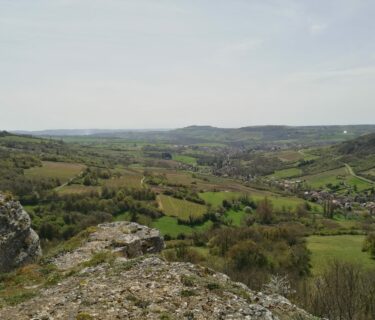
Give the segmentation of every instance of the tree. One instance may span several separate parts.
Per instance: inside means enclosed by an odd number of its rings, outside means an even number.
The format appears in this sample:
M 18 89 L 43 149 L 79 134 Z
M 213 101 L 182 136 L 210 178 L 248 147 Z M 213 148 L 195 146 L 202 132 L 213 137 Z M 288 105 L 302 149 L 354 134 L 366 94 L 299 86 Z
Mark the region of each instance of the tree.
M 330 319 L 351 320 L 364 319 L 362 320 L 374 319 L 375 313 L 375 290 L 374 273 L 366 272 L 358 266 L 345 262 L 333 261 L 322 274 L 314 279 L 312 285 L 308 288 L 306 300 L 307 305 L 305 307 L 315 315 Z
M 273 216 L 273 206 L 271 201 L 266 197 L 264 199 L 259 202 L 256 211 L 257 215 L 260 222 L 260 223 L 265 224 L 269 224 L 272 222 Z
M 363 251 L 366 251 L 370 253 L 373 259 L 375 259 L 375 232 L 372 232 L 368 234 L 364 242 L 363 249 Z
M 235 269 L 239 270 L 243 270 L 248 268 L 257 267 L 262 267 L 267 265 L 267 259 L 262 253 L 260 249 L 256 243 L 251 240 L 244 240 L 231 247 L 229 251 L 228 250 L 228 255 Z
M 323 208 L 324 212 L 323 213 L 326 218 L 330 218 L 331 219 L 333 218 L 334 208 L 333 201 L 331 200 L 325 200 L 323 204 Z

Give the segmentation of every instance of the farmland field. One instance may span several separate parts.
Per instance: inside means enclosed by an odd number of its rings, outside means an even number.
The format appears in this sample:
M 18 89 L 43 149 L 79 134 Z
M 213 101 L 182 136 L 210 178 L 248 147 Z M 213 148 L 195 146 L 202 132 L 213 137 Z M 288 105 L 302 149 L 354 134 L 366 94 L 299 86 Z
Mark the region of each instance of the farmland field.
M 371 168 L 373 169 L 368 170 L 362 173 L 369 175 L 370 175 L 374 177 L 375 177 L 375 168 Z
M 225 200 L 229 200 L 238 198 L 241 194 L 242 193 L 234 192 L 205 192 L 199 194 L 200 198 L 204 200 L 206 203 L 210 204 L 215 207 L 221 206 L 224 199 Z
M 189 173 L 174 171 L 169 171 L 165 172 L 167 179 L 170 183 L 176 184 L 180 184 L 189 185 L 193 182 L 198 182 L 198 179 L 191 177 L 193 176 Z
M 298 168 L 290 168 L 288 169 L 278 170 L 273 174 L 267 177 L 272 177 L 278 179 L 292 178 L 295 177 L 300 176 L 302 172 L 302 170 Z
M 135 188 L 140 188 L 141 186 L 142 176 L 134 174 L 129 174 L 119 177 L 114 177 L 110 179 L 106 180 L 103 180 L 102 184 L 105 186 L 109 187 L 113 187 L 120 188 L 118 187 Z
M 297 151 L 302 155 L 304 160 L 308 161 L 309 160 L 313 160 L 319 158 L 319 156 L 309 153 L 309 149 L 304 149 Z
M 211 221 L 207 221 L 201 225 L 196 226 L 192 227 L 187 225 L 182 224 L 178 224 L 177 218 L 169 216 L 165 216 L 158 219 L 153 222 L 152 227 L 156 228 L 160 230 L 162 235 L 166 235 L 167 234 L 173 237 L 177 237 L 180 234 L 191 234 L 194 232 L 200 232 L 208 229 L 212 226 L 212 222 Z
M 242 222 L 246 215 L 246 213 L 242 210 L 237 211 L 233 210 L 229 210 L 226 214 L 227 218 L 231 220 L 234 227 L 235 226 L 241 226 L 242 224 Z
M 196 165 L 197 163 L 197 162 L 196 158 L 188 156 L 182 155 L 173 155 L 173 160 L 177 161 L 191 165 Z
M 201 217 L 205 214 L 207 210 L 205 206 L 188 201 L 174 198 L 169 196 L 163 195 L 159 195 L 157 198 L 161 208 L 166 215 L 171 216 L 177 217 L 182 220 L 188 222 L 192 219 Z
M 375 168 L 372 168 L 366 171 L 363 171 L 357 174 L 360 176 L 365 176 L 365 178 L 369 180 L 374 182 L 375 184 Z
M 316 188 L 324 188 L 327 184 L 331 184 L 335 185 L 336 184 L 345 183 L 351 186 L 355 186 L 356 185 L 359 191 L 369 189 L 371 186 L 371 184 L 358 178 L 351 175 L 345 167 L 342 168 L 331 170 L 308 176 L 301 177 L 301 179 L 306 181 L 311 187 Z
M 35 167 L 25 170 L 25 176 L 31 179 L 52 178 L 59 179 L 61 183 L 64 183 L 75 177 L 77 175 L 84 170 L 85 166 L 81 164 L 74 163 L 58 162 L 42 161 L 42 167 Z
M 3 142 L 7 142 L 32 143 L 41 143 L 42 139 L 33 137 L 26 136 L 22 136 L 11 135 L 7 136 L 0 137 L 0 141 Z
M 275 209 L 280 210 L 284 209 L 289 209 L 293 210 L 299 205 L 304 203 L 305 201 L 301 199 L 294 197 L 284 197 L 274 194 L 267 192 L 259 192 L 253 193 L 248 194 L 250 198 L 257 202 L 264 199 L 266 197 L 271 200 Z M 220 206 L 223 200 L 229 200 L 234 199 L 240 197 L 243 193 L 235 192 L 205 192 L 198 195 L 208 203 L 215 207 Z M 311 204 L 315 211 L 320 211 L 321 207 L 315 204 Z
M 303 159 L 304 157 L 300 152 L 293 150 L 285 150 L 287 151 L 282 151 L 275 155 L 281 160 L 287 162 L 294 162 Z
M 340 235 L 338 236 L 311 236 L 307 238 L 307 244 L 309 249 L 312 253 L 312 269 L 313 273 L 317 274 L 323 271 L 327 263 L 333 259 L 351 262 L 359 264 L 366 268 L 375 268 L 375 260 L 371 259 L 369 254 L 365 252 L 362 252 L 362 245 L 364 240 L 364 236 L 358 235 Z

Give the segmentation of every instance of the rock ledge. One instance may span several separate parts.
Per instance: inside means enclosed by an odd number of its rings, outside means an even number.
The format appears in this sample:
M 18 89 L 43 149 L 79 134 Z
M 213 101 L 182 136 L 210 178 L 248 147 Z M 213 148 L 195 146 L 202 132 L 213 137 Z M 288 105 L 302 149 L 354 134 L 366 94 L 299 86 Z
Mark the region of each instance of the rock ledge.
M 16 201 L 9 199 L 5 196 L 0 194 L 0 272 L 7 272 L 28 263 L 34 262 L 40 258 L 42 254 L 40 246 L 39 237 L 31 227 L 31 221 L 29 216 L 18 201 Z
M 51 261 L 61 270 L 67 270 L 83 262 L 90 260 L 95 253 L 106 251 L 112 252 L 129 259 L 134 258 L 149 253 L 159 253 L 164 247 L 164 241 L 157 229 L 153 229 L 132 222 L 122 221 L 120 222 L 105 223 L 97 226 L 80 247 L 70 252 L 60 255 Z
M 55 274 L 57 281 L 37 288 L 33 297 L 15 306 L 0 307 L 0 319 L 5 320 L 89 320 L 98 319 L 103 320 L 126 319 L 174 320 L 178 319 L 191 320 L 240 320 L 244 319 L 265 320 L 309 320 L 316 319 L 281 296 L 269 296 L 251 291 L 246 285 L 232 281 L 225 275 L 199 265 L 177 262 L 168 262 L 154 254 L 164 249 L 164 241 L 157 230 L 129 222 L 115 222 L 100 225 L 87 233 L 80 246 L 70 252 L 64 252 L 50 261 L 57 267 Z M 98 256 L 107 258 L 97 260 Z

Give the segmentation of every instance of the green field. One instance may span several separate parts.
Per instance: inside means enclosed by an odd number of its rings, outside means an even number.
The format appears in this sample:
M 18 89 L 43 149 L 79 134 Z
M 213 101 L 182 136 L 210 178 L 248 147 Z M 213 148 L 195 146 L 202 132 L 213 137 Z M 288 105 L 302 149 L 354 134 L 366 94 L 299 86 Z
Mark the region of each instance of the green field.
M 306 176 L 301 177 L 301 180 L 305 180 L 313 188 L 324 188 L 328 184 L 336 185 L 337 184 L 346 184 L 350 186 L 357 186 L 359 191 L 365 190 L 371 188 L 371 184 L 356 177 L 352 175 L 348 172 L 347 168 L 343 167 L 336 169 L 327 171 L 312 175 Z
M 277 157 L 281 160 L 287 162 L 294 162 L 303 159 L 304 157 L 300 152 L 293 150 L 285 150 L 287 151 L 282 151 L 276 154 Z
M 373 168 L 364 172 L 362 173 L 375 177 L 375 168 Z
M 188 222 L 193 219 L 201 218 L 205 214 L 207 210 L 206 206 L 198 204 L 188 201 L 174 198 L 169 196 L 163 195 L 159 195 L 157 198 L 161 208 L 164 213 L 169 216 L 178 217 L 180 220 Z
M 272 195 L 267 197 L 272 201 L 274 208 L 278 210 L 288 209 L 295 210 L 297 206 L 302 204 L 306 202 L 305 200 L 299 198 L 293 197 L 284 197 L 276 195 Z M 312 203 L 310 203 L 314 211 L 318 212 L 322 212 L 322 207 L 319 205 Z M 264 199 L 264 195 L 253 195 L 252 197 L 255 201 L 259 201 Z
M 212 226 L 212 222 L 210 220 L 205 222 L 201 225 L 195 226 L 193 227 L 182 224 L 178 224 L 178 222 L 176 218 L 168 216 L 164 216 L 152 222 L 152 227 L 156 228 L 160 231 L 163 236 L 167 234 L 173 237 L 177 237 L 180 234 L 191 234 L 194 232 L 200 232 L 208 229 Z
M 31 179 L 54 178 L 59 179 L 61 183 L 65 183 L 77 175 L 84 170 L 85 166 L 81 164 L 74 163 L 58 162 L 42 161 L 42 167 L 35 167 L 28 169 L 24 171 L 25 176 Z
M 375 260 L 370 258 L 369 254 L 365 252 L 362 252 L 362 247 L 364 239 L 364 236 L 358 235 L 339 235 L 337 236 L 311 236 L 307 238 L 307 246 L 312 253 L 311 260 L 313 273 L 317 274 L 323 271 L 327 263 L 333 259 L 357 263 L 367 268 L 375 268 Z
M 119 177 L 114 177 L 110 179 L 107 180 L 103 180 L 102 184 L 105 186 L 109 187 L 118 188 L 122 187 L 131 188 L 140 188 L 141 186 L 142 176 L 129 174 Z
M 319 156 L 312 154 L 309 153 L 309 149 L 303 149 L 298 151 L 303 157 L 303 159 L 307 161 L 310 160 L 318 159 L 319 157 Z
M 230 210 L 226 212 L 226 217 L 232 221 L 232 225 L 235 226 L 242 226 L 243 219 L 244 219 L 247 214 L 242 210 L 236 211 L 232 210 Z
M 165 174 L 169 183 L 178 184 L 189 185 L 193 182 L 197 183 L 199 180 L 195 178 L 194 179 L 190 173 L 188 173 L 177 171 L 166 171 Z
M 175 154 L 177 155 L 173 155 L 173 160 L 177 161 L 191 165 L 196 165 L 197 163 L 197 162 L 196 158 L 188 156 L 182 155 L 181 155 Z
M 288 169 L 278 170 L 273 174 L 268 176 L 268 177 L 272 177 L 278 179 L 283 179 L 297 177 L 301 175 L 302 171 L 301 169 L 297 168 L 290 168 Z
M 28 136 L 20 136 L 14 135 L 10 135 L 8 136 L 0 137 L 0 142 L 7 142 L 32 143 L 41 143 L 42 141 L 42 139 Z
M 264 192 L 259 192 L 253 193 L 248 194 L 250 198 L 257 202 L 264 199 L 266 197 L 271 200 L 275 209 L 280 210 L 285 209 L 289 209 L 293 210 L 299 205 L 304 203 L 305 201 L 301 199 L 294 197 L 282 197 L 275 194 Z M 198 195 L 207 203 L 215 207 L 220 206 L 223 200 L 229 200 L 234 199 L 240 197 L 243 193 L 235 192 L 205 192 Z M 315 204 L 311 204 L 313 208 L 317 211 L 321 211 L 321 207 Z
M 223 200 L 230 200 L 238 198 L 242 194 L 238 192 L 205 192 L 199 194 L 200 198 L 204 200 L 207 204 L 210 204 L 214 207 L 218 207 L 222 205 Z

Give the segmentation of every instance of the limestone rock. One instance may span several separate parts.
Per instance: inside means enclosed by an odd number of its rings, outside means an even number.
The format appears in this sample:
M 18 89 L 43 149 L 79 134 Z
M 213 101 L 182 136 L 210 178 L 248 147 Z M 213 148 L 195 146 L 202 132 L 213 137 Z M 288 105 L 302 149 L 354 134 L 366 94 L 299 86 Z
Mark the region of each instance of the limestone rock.
M 53 262 L 59 269 L 64 270 L 71 268 L 85 261 L 88 261 L 96 253 L 106 251 L 116 252 L 127 258 L 134 258 L 147 253 L 159 253 L 164 247 L 164 241 L 157 229 L 153 229 L 132 222 L 122 221 L 120 222 L 105 223 L 97 226 L 95 232 L 91 233 L 84 243 L 74 251 L 66 253 L 55 258 Z
M 31 227 L 31 221 L 29 216 L 18 201 L 6 199 L 4 195 L 0 195 L 0 272 L 7 272 L 13 269 L 28 263 L 35 262 L 42 254 L 38 235 L 35 232 Z
M 63 320 L 92 319 L 110 320 L 117 319 L 143 319 L 158 320 L 162 319 L 209 320 L 243 320 L 287 320 L 291 319 L 308 320 L 317 319 L 297 307 L 284 298 L 276 295 L 270 296 L 252 291 L 244 284 L 231 281 L 229 277 L 205 267 L 188 263 L 166 261 L 156 254 L 164 248 L 164 241 L 157 230 L 129 222 L 104 223 L 91 230 L 78 248 L 60 255 L 51 260 L 57 267 L 55 281 L 37 287 L 29 299 L 15 306 L 0 306 L 0 320 L 24 320 L 28 319 L 39 320 Z M 95 259 L 104 252 L 109 259 L 99 260 Z
M 83 269 L 77 274 L 69 277 L 52 287 L 44 289 L 35 297 L 17 306 L 0 309 L 0 318 L 4 320 L 21 320 L 32 319 L 36 320 L 95 319 L 107 320 L 118 319 L 183 319 L 208 320 L 212 319 L 233 320 L 251 319 L 258 320 L 285 320 L 290 319 L 309 320 L 316 319 L 292 304 L 287 299 L 277 296 L 268 296 L 254 292 L 244 285 L 240 283 L 233 282 L 226 276 L 201 266 L 179 262 L 173 263 L 167 262 L 156 256 L 144 256 L 139 258 L 128 260 L 119 257 L 112 266 L 106 263 Z

